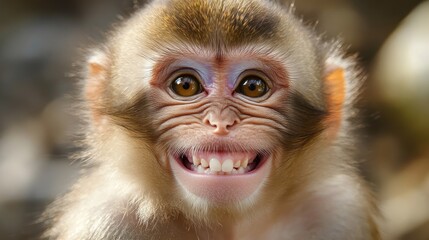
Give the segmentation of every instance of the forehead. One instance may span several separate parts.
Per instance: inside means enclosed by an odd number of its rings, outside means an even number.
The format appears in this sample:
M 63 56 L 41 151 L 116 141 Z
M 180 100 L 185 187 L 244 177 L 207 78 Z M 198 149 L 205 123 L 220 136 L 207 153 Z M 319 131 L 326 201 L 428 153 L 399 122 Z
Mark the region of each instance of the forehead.
M 205 46 L 234 46 L 253 42 L 264 41 L 274 38 L 277 31 L 279 20 L 267 4 L 263 4 L 259 1 L 205 0 L 171 0 L 167 2 L 165 9 L 160 13 L 158 20 L 163 23 L 157 26 L 162 26 L 158 31 L 168 32 L 179 39 Z

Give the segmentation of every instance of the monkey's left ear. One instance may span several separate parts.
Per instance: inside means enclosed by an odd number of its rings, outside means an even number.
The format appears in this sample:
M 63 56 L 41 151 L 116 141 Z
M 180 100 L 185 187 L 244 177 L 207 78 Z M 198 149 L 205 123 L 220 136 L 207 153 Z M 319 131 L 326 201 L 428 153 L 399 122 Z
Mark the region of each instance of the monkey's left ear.
M 94 123 L 100 123 L 101 114 L 100 109 L 102 105 L 102 101 L 104 93 L 107 83 L 107 68 L 108 64 L 107 57 L 105 53 L 101 51 L 95 51 L 87 61 L 87 70 L 86 75 L 84 81 L 84 99 L 87 103 L 89 107 L 91 112 L 91 116 Z
M 325 81 L 327 101 L 328 111 L 328 116 L 326 120 L 326 125 L 329 130 L 329 135 L 334 136 L 338 133 L 344 116 L 344 106 L 346 95 L 346 85 L 345 72 L 344 68 L 340 67 L 336 67 L 327 72 L 325 76 Z

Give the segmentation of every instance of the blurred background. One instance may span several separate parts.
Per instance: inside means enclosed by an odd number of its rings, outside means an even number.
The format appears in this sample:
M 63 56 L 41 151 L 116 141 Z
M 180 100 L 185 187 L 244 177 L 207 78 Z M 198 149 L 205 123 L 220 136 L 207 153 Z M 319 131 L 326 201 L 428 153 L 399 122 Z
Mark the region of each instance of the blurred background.
M 120 0 L 0 0 L 0 239 L 36 239 L 42 230 L 36 219 L 54 196 L 64 193 L 77 176 L 79 166 L 66 157 L 76 151 L 72 141 L 77 121 L 71 114 L 70 97 L 75 89 L 77 66 L 83 59 L 82 53 L 87 46 L 103 40 L 104 34 L 112 24 L 129 15 L 141 1 Z M 324 0 L 295 0 L 296 12 L 312 25 L 316 24 L 319 31 L 331 37 L 339 37 L 347 43 L 351 54 L 358 53 L 361 64 L 369 75 L 361 106 L 366 114 L 364 135 L 366 145 L 360 150 L 365 157 L 361 169 L 376 193 L 384 219 L 386 239 L 397 240 L 429 240 L 429 2 L 416 0 Z

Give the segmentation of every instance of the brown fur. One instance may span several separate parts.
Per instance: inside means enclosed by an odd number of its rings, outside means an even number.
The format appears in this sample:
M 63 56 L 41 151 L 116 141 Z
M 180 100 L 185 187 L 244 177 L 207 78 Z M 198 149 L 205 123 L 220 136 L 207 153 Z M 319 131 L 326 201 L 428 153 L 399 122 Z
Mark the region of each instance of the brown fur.
M 353 130 L 351 121 L 355 118 L 354 103 L 362 81 L 353 61 L 344 57 L 336 44 L 326 44 L 282 6 L 263 0 L 186 1 L 182 0 L 153 1 L 112 32 L 103 50 L 88 61 L 88 70 L 84 80 L 84 100 L 88 115 L 85 159 L 88 166 L 70 192 L 55 202 L 43 217 L 49 227 L 44 236 L 48 239 L 78 240 L 83 239 L 346 239 L 354 240 L 380 239 L 374 204 L 365 183 L 356 171 L 354 157 L 351 151 L 357 142 L 355 137 L 349 135 Z M 172 141 L 192 142 L 186 137 L 207 136 L 200 119 L 215 104 L 230 107 L 240 118 L 240 132 L 251 133 L 245 136 L 239 135 L 245 143 L 250 136 L 262 144 L 270 143 L 273 159 L 273 167 L 269 177 L 256 197 L 246 202 L 229 203 L 222 206 L 190 201 L 183 192 L 172 175 L 166 152 L 171 149 Z M 167 89 L 163 71 L 178 58 L 210 59 L 218 69 L 223 69 L 233 54 L 260 59 L 274 69 L 269 77 L 278 82 L 270 98 L 265 101 L 251 104 L 233 98 L 221 99 L 211 96 L 194 102 L 172 101 Z M 334 69 L 341 72 L 341 77 L 331 75 Z M 174 131 L 177 126 L 182 127 L 180 131 Z M 208 141 L 201 137 L 200 142 Z

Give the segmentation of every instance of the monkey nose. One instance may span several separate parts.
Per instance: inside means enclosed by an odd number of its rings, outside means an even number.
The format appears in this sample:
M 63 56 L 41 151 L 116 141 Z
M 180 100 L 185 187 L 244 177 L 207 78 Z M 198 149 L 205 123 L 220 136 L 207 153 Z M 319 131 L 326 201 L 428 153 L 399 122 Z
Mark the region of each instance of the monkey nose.
M 203 120 L 204 124 L 205 124 L 214 128 L 213 133 L 217 134 L 218 135 L 227 135 L 229 132 L 230 128 L 237 124 L 239 121 L 238 116 L 237 118 L 236 114 L 231 112 L 232 113 L 225 114 L 224 113 L 222 117 L 220 114 L 210 113 L 209 112 Z

